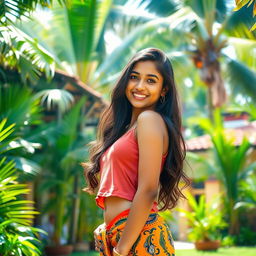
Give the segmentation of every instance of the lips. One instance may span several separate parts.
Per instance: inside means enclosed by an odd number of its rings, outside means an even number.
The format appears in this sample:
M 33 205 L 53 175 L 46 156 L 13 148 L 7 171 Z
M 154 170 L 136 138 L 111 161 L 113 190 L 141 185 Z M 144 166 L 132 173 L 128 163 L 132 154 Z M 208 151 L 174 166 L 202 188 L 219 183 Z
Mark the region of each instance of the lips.
M 135 99 L 142 100 L 146 98 L 147 96 L 147 95 L 136 93 L 132 93 Z

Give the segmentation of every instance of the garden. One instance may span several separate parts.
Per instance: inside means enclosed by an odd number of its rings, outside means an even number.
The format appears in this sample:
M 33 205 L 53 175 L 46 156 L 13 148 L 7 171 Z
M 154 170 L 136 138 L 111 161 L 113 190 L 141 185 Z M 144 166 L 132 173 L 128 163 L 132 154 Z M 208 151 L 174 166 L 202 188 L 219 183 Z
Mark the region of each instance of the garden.
M 184 138 L 187 148 L 185 170 L 191 182 L 191 186 L 185 190 L 186 200 L 181 199 L 176 208 L 159 213 L 170 227 L 177 247 L 176 256 L 191 255 L 256 256 L 256 18 L 256 0 L 100 0 L 34 0 L 28 1 L 6 0 L 0 2 L 0 256 L 70 255 L 74 256 L 99 255 L 94 249 L 93 231 L 103 220 L 103 211 L 96 206 L 94 196 L 82 191 L 86 185 L 82 163 L 89 159 L 88 143 L 96 139 L 100 115 L 110 102 L 111 92 L 120 73 L 131 56 L 142 48 L 153 47 L 163 50 L 168 56 L 174 68 L 175 79 L 181 100 Z

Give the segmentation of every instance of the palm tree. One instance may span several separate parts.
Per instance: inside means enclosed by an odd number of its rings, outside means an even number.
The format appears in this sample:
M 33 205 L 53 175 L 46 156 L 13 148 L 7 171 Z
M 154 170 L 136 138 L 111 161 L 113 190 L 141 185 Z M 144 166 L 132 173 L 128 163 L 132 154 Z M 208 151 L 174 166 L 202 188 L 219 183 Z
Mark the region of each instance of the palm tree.
M 16 168 L 22 173 L 22 177 L 29 180 L 40 172 L 41 168 L 37 162 L 33 160 L 33 155 L 36 150 L 41 147 L 36 138 L 41 134 L 35 134 L 32 139 L 31 133 L 33 129 L 32 127 L 42 124 L 42 109 L 39 105 L 39 100 L 32 98 L 32 90 L 24 86 L 5 84 L 5 86 L 0 86 L 0 120 L 6 119 L 7 125 L 16 124 L 16 129 L 10 136 L 11 140 L 15 138 L 15 142 L 7 144 L 2 149 L 1 155 L 6 157 L 8 161 L 12 160 L 16 163 Z
M 0 4 L 0 23 L 5 25 L 8 24 L 13 23 L 13 20 L 18 19 L 22 18 L 20 17 L 25 17 L 29 18 L 29 14 L 35 10 L 37 6 L 48 7 L 53 3 L 53 0 L 47 1 L 49 0 L 35 0 L 23 2 L 17 0 L 15 1 L 5 0 L 7 1 L 2 1 Z M 57 1 L 62 4 L 66 3 L 70 3 L 68 1 L 60 0 Z
M 50 198 L 44 206 L 42 210 L 45 214 L 50 212 L 55 215 L 54 232 L 51 238 L 51 242 L 55 245 L 60 245 L 65 220 L 68 222 L 72 222 L 68 212 L 69 208 L 71 212 L 70 202 L 73 196 L 79 197 L 79 195 L 73 195 L 73 191 L 71 190 L 74 177 L 81 172 L 81 168 L 78 168 L 78 163 L 82 161 L 87 156 L 87 152 L 85 148 L 85 139 L 81 134 L 79 130 L 79 125 L 82 119 L 80 112 L 82 106 L 84 105 L 85 99 L 83 98 L 70 109 L 61 119 L 38 128 L 35 130 L 45 130 L 40 139 L 43 145 L 43 151 L 37 154 L 41 156 L 41 162 L 44 173 L 39 177 L 41 181 L 36 193 L 40 194 L 43 192 L 48 194 Z
M 211 137 L 212 142 L 214 146 L 213 149 L 215 161 L 218 165 L 217 169 L 215 169 L 215 172 L 224 186 L 225 190 L 225 195 L 224 199 L 227 211 L 228 217 L 230 221 L 229 232 L 230 235 L 238 234 L 239 230 L 239 221 L 238 216 L 237 205 L 240 200 L 239 193 L 240 190 L 239 183 L 244 180 L 251 171 L 256 168 L 256 163 L 247 163 L 246 161 L 249 153 L 250 145 L 249 141 L 245 137 L 242 142 L 242 143 L 239 147 L 235 147 L 233 143 L 233 138 L 224 133 L 223 124 L 221 118 L 220 111 L 214 110 L 214 124 L 208 119 L 198 119 L 199 124 Z
M 255 16 L 256 14 L 256 1 L 254 0 L 249 1 L 245 0 L 236 0 L 236 6 L 237 6 L 234 10 L 236 11 L 241 9 L 243 7 L 247 5 L 248 8 L 252 3 L 254 3 L 253 7 L 253 11 L 252 15 Z M 256 29 L 256 23 L 252 26 L 251 31 L 252 31 Z
M 23 32 L 33 37 L 37 37 L 41 44 L 50 52 L 51 52 L 56 62 L 58 68 L 67 72 L 71 75 L 75 75 L 79 77 L 79 79 L 88 84 L 96 69 L 98 64 L 98 59 L 102 58 L 105 54 L 104 47 L 102 43 L 103 31 L 105 21 L 110 9 L 112 2 L 111 0 L 97 1 L 93 0 L 85 1 L 75 0 L 67 7 L 60 5 L 57 1 L 53 3 L 51 10 L 45 11 L 44 13 L 45 17 L 49 17 L 48 24 L 43 24 L 41 18 L 42 10 L 38 9 L 36 13 L 34 14 L 33 19 L 18 25 Z
M 3 119 L 0 123 L 0 152 L 1 156 L 0 161 L 0 188 L 1 186 L 0 195 L 0 240 L 1 238 L 0 254 L 4 256 L 11 255 L 15 255 L 20 256 L 24 255 L 28 256 L 33 255 L 37 256 L 41 255 L 41 248 L 40 242 L 37 237 L 39 231 L 44 233 L 46 232 L 31 226 L 32 220 L 37 212 L 34 207 L 32 201 L 22 199 L 23 196 L 29 193 L 29 190 L 26 184 L 19 184 L 17 172 L 14 161 L 8 161 L 4 155 L 8 150 L 5 146 L 15 142 L 11 135 L 14 131 L 15 124 L 12 124 L 6 127 L 7 119 Z
M 18 29 L 17 24 L 22 18 L 30 18 L 30 14 L 39 6 L 47 8 L 54 2 L 52 0 L 48 1 L 44 0 L 35 0 L 23 2 L 18 0 L 12 1 L 6 0 L 8 1 L 1 1 L 0 6 L 0 64 L 1 62 L 0 69 L 3 80 L 6 80 L 4 69 L 16 69 L 20 72 L 21 78 L 24 83 L 28 80 L 30 82 L 35 84 L 42 72 L 45 72 L 47 78 L 49 79 L 53 76 L 54 70 L 54 60 L 52 56 L 48 51 L 38 44 L 37 40 L 30 37 Z M 63 5 L 67 1 L 61 0 L 57 1 Z
M 107 1 L 91 1 L 82 2 L 77 0 L 72 2 L 70 9 L 61 7 L 56 3 L 50 11 L 42 15 L 49 17 L 47 24 L 43 24 L 40 17 L 41 13 L 35 13 L 32 21 L 22 23 L 18 28 L 32 37 L 36 37 L 48 51 L 52 53 L 56 62 L 58 68 L 64 70 L 70 74 L 78 76 L 81 80 L 91 87 L 99 90 L 100 92 L 107 93 L 111 84 L 116 78 L 130 54 L 145 46 L 147 43 L 152 42 L 152 37 L 156 40 L 157 28 L 167 29 L 169 23 L 175 20 L 179 15 L 184 14 L 183 20 L 186 20 L 185 12 L 181 10 L 179 14 L 170 18 L 162 18 L 144 17 L 137 14 L 131 14 L 128 18 L 126 15 L 125 1 Z M 116 33 L 122 43 L 116 47 L 109 53 L 106 46 L 106 37 L 110 37 Z M 113 24 L 122 24 L 122 26 L 113 26 Z
M 244 65 L 243 60 L 230 56 L 225 47 L 232 46 L 234 51 L 242 48 L 245 56 L 253 56 L 256 54 L 251 50 L 256 47 L 255 39 L 255 35 L 245 29 L 245 24 L 251 24 L 253 21 L 252 17 L 248 17 L 249 10 L 240 10 L 239 13 L 232 12 L 232 4 L 230 1 L 216 0 L 209 0 L 199 1 L 191 0 L 176 2 L 178 1 L 166 1 L 162 0 L 160 7 L 156 8 L 152 1 L 146 1 L 140 0 L 141 4 L 146 4 L 146 9 L 159 15 L 168 15 L 171 13 L 179 12 L 182 8 L 186 8 L 190 14 L 186 20 L 181 23 L 170 24 L 170 37 L 174 38 L 177 29 L 184 38 L 177 50 L 186 55 L 190 58 L 199 72 L 201 79 L 208 89 L 209 108 L 209 112 L 212 113 L 212 108 L 221 106 L 226 100 L 226 86 L 224 86 L 223 71 L 229 78 L 229 83 L 255 100 L 256 90 L 256 79 L 255 70 Z M 243 45 L 239 38 L 243 37 Z M 249 76 L 248 80 L 245 75 Z

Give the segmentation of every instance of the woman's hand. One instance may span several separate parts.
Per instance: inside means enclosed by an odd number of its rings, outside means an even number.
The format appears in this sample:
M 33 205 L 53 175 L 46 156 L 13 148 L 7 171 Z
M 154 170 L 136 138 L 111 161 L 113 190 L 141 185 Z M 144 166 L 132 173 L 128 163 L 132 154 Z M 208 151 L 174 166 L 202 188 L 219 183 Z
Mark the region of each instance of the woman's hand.
M 130 250 L 126 248 L 121 248 L 118 243 L 115 248 L 113 250 L 113 255 L 116 256 L 126 256 L 128 255 Z
M 102 231 L 103 230 L 105 229 L 105 223 L 104 223 L 100 225 L 94 230 L 95 249 L 96 251 L 100 252 L 100 248 L 101 244 L 99 242 L 98 237 Z
M 115 248 L 117 247 L 114 247 L 113 252 L 113 256 L 124 256 L 128 255 L 128 253 L 126 254 L 121 253 Z

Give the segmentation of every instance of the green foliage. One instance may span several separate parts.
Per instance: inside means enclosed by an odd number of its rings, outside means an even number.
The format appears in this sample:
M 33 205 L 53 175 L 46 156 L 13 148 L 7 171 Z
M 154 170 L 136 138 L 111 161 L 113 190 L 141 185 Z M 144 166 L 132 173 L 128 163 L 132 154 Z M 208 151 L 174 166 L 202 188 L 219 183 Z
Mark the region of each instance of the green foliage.
M 50 198 L 43 208 L 43 212 L 55 215 L 54 231 L 53 235 L 50 239 L 52 244 L 60 244 L 64 224 L 70 221 L 70 214 L 68 211 L 71 201 L 73 195 L 71 190 L 72 188 L 72 179 L 77 173 L 81 172 L 81 168 L 78 167 L 79 162 L 83 161 L 86 156 L 85 141 L 79 132 L 81 119 L 81 108 L 85 102 L 85 98 L 82 98 L 79 102 L 70 109 L 63 117 L 63 118 L 53 123 L 49 126 L 45 126 L 44 132 L 41 139 L 45 138 L 45 144 L 42 140 L 45 149 L 42 153 L 42 164 L 44 171 L 37 193 L 49 194 Z M 52 136 L 52 141 L 47 140 L 48 136 Z
M 101 224 L 103 220 L 102 210 L 95 204 L 95 197 L 88 194 L 83 192 L 83 193 L 80 198 L 81 199 L 80 204 L 80 211 L 78 225 L 78 231 L 77 235 L 78 241 L 93 241 L 94 237 L 93 236 L 93 232 L 97 226 Z
M 45 90 L 41 90 L 37 93 L 34 96 L 35 100 L 37 98 L 41 98 L 41 105 L 45 104 L 47 110 L 52 110 L 54 107 L 57 108 L 58 112 L 61 114 L 65 113 L 71 106 L 74 101 L 74 97 L 73 96 L 69 91 L 62 89 L 49 89 Z
M 256 232 L 251 229 L 251 227 L 246 226 L 242 226 L 238 235 L 234 237 L 235 243 L 236 245 L 245 246 L 243 245 L 250 246 L 255 246 L 256 244 Z
M 228 79 L 233 86 L 234 95 L 240 92 L 245 95 L 250 96 L 254 102 L 256 99 L 256 73 L 245 64 L 239 61 L 230 59 L 227 56 L 227 63 Z M 250 46 L 246 45 L 243 47 L 247 47 L 247 52 Z M 238 85 L 240 85 L 243 84 L 242 88 Z M 255 42 L 254 47 L 255 48 L 256 47 L 256 43 Z M 245 56 L 245 54 L 242 55 Z
M 25 87 L 21 87 L 15 84 L 12 87 L 9 83 L 4 86 L 0 86 L 0 117 L 3 121 L 2 125 L 10 125 L 15 123 L 15 131 L 13 130 L 11 134 L 9 134 L 4 143 L 1 144 L 0 149 L 1 155 L 7 157 L 7 159 L 15 161 L 17 169 L 21 171 L 24 175 L 21 175 L 20 178 L 29 179 L 35 177 L 34 175 L 40 172 L 40 166 L 36 162 L 31 159 L 35 149 L 40 147 L 39 143 L 34 142 L 36 137 L 36 136 L 31 140 L 31 127 L 42 123 L 41 109 L 39 105 L 39 100 L 32 99 L 32 91 Z
M 59 69 L 65 70 L 66 72 L 71 73 L 79 77 L 79 79 L 93 87 L 91 81 L 95 74 L 100 61 L 105 57 L 105 47 L 100 47 L 104 41 L 104 28 L 106 20 L 112 4 L 112 0 L 107 0 L 101 1 L 97 0 L 86 0 L 88 1 L 73 0 L 68 7 L 61 5 L 55 1 L 50 11 L 51 17 L 48 21 L 49 26 L 42 26 L 40 18 L 34 15 L 33 20 L 25 21 L 20 25 L 16 24 L 19 28 L 31 37 L 35 37 L 39 39 L 52 54 Z
M 43 7 L 50 7 L 53 2 L 53 0 L 34 0 L 26 1 L 16 0 L 12 1 L 10 0 L 0 1 L 0 23 L 4 23 L 5 24 L 8 22 L 12 23 L 14 19 L 19 19 L 23 16 L 27 17 L 27 18 L 31 17 L 28 14 L 32 11 L 34 11 L 38 5 L 42 6 Z M 59 3 L 69 3 L 69 0 L 58 0 Z
M 36 39 L 32 38 L 25 34 L 16 27 L 12 25 L 7 26 L 9 27 L 0 26 L 0 62 L 3 66 L 2 68 L 0 65 L 0 71 L 3 71 L 1 75 L 3 80 L 7 80 L 7 77 L 4 71 L 7 67 L 10 69 L 14 69 L 19 72 L 20 78 L 23 83 L 29 82 L 35 84 L 44 71 L 47 79 L 49 80 L 53 77 L 55 65 L 55 62 L 52 55 L 48 51 L 38 44 L 38 42 Z
M 37 247 L 40 247 L 40 242 L 37 237 L 38 232 L 45 232 L 31 226 L 34 215 L 39 213 L 34 208 L 32 201 L 22 199 L 29 192 L 27 185 L 18 183 L 18 177 L 16 173 L 15 165 L 13 161 L 7 162 L 5 157 L 1 155 L 0 160 L 0 254 L 4 256 L 14 255 L 17 256 L 34 256 L 41 255 L 41 250 Z M 14 125 L 11 125 L 5 128 L 4 127 L 6 120 L 2 120 L 0 123 L 0 147 L 14 130 Z
M 247 176 L 246 178 L 241 180 L 239 186 L 240 190 L 239 197 L 239 202 L 236 203 L 234 207 L 234 209 L 249 210 L 255 210 L 256 208 L 256 175 L 255 171 L 251 171 Z
M 236 5 L 237 7 L 233 10 L 235 11 L 239 10 L 243 7 L 247 5 L 248 8 L 252 3 L 253 5 L 253 14 L 252 12 L 253 18 L 256 14 L 256 0 L 236 0 L 235 3 L 236 1 Z M 251 29 L 251 31 L 255 30 L 256 28 L 256 22 Z
M 8 124 L 15 123 L 16 125 L 16 133 L 21 133 L 21 130 L 25 130 L 28 126 L 38 125 L 43 122 L 41 121 L 42 117 L 42 109 L 39 105 L 39 100 L 37 100 L 32 97 L 33 93 L 31 89 L 25 86 L 21 86 L 18 84 L 7 84 L 4 86 L 0 86 L 0 119 L 8 118 Z
M 214 115 L 214 119 L 212 123 L 209 119 L 200 119 L 196 121 L 211 137 L 213 145 L 213 150 L 215 158 L 217 165 L 216 171 L 218 171 L 219 176 L 224 186 L 225 190 L 225 198 L 224 196 L 225 207 L 229 217 L 230 223 L 230 234 L 234 234 L 238 232 L 238 213 L 235 204 L 239 202 L 239 182 L 243 180 L 252 170 L 256 168 L 256 163 L 247 164 L 246 161 L 250 148 L 250 144 L 247 138 L 244 138 L 240 146 L 236 147 L 234 144 L 234 137 L 232 137 L 232 133 L 226 134 L 223 125 L 220 110 L 215 110 Z
M 230 113 L 234 114 L 234 115 L 238 114 L 238 115 L 242 113 L 240 112 L 245 112 L 249 114 L 249 121 L 253 121 L 256 120 L 256 106 L 253 101 L 248 101 L 245 97 L 246 101 L 241 107 L 241 104 L 233 104 L 229 107 L 227 108 L 227 112 Z
M 235 238 L 232 236 L 228 235 L 224 237 L 223 238 L 221 241 L 221 246 L 226 247 L 234 246 L 235 244 Z
M 175 221 L 175 219 L 171 211 L 169 210 L 165 210 L 167 211 L 159 212 L 159 215 L 164 218 L 164 220 L 169 221 Z
M 195 199 L 190 193 L 187 194 L 188 202 L 189 206 L 191 207 L 191 211 L 178 208 L 178 211 L 185 215 L 188 220 L 190 226 L 188 238 L 192 241 L 206 241 L 220 239 L 220 230 L 228 225 L 223 219 L 222 212 L 219 208 L 220 204 L 219 203 L 219 198 L 214 198 L 210 203 L 206 203 L 205 199 L 205 195 L 201 195 L 198 203 Z

